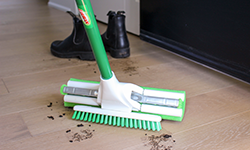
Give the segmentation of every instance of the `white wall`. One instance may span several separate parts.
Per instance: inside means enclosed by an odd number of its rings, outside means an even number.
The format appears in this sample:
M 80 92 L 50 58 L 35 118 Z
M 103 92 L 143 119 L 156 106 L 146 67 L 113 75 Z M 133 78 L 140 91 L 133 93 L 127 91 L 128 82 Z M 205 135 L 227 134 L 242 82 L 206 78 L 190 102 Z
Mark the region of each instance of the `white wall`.
M 75 5 L 75 0 L 49 0 L 48 5 L 48 6 L 64 11 L 64 12 L 69 11 L 73 12 L 74 14 L 78 14 L 78 10 L 76 4 Z
M 97 18 L 97 20 L 99 20 L 103 22 L 108 23 L 108 18 L 107 14 L 109 10 L 116 11 L 122 10 L 125 11 L 126 17 L 126 30 L 137 35 L 139 35 L 140 27 L 140 23 L 139 25 L 140 20 L 139 9 L 139 0 L 90 0 L 93 8 L 93 10 Z
M 139 25 L 140 20 L 139 7 L 139 0 L 90 0 L 91 3 L 93 8 L 94 14 L 96 15 L 97 19 L 98 20 L 103 22 L 108 23 L 108 18 L 107 14 L 110 10 L 114 11 L 118 11 L 122 10 L 125 11 L 126 17 L 126 30 L 134 34 L 139 35 L 140 27 L 140 23 Z M 74 12 L 72 13 L 78 14 L 78 11 L 75 2 L 75 0 L 49 0 L 49 1 L 48 5 L 57 9 L 64 11 L 64 12 L 69 11 Z

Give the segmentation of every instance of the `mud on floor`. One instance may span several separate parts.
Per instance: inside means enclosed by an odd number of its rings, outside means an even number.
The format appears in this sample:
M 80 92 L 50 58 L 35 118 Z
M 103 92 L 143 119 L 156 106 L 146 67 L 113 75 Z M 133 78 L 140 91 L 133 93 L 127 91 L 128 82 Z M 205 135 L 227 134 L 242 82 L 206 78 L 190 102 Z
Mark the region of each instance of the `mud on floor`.
M 92 138 L 94 134 L 95 130 L 93 129 L 91 129 L 91 125 L 87 125 L 79 124 L 77 125 L 78 129 L 69 129 L 65 131 L 66 135 L 71 143 L 75 142 L 79 142 Z
M 144 146 L 149 147 L 150 147 L 150 150 L 172 150 L 176 141 L 173 139 L 172 135 L 168 134 L 164 134 L 166 133 L 159 135 L 150 135 L 150 136 L 146 134 L 144 135 L 146 136 L 142 138 L 143 144 L 144 142 Z

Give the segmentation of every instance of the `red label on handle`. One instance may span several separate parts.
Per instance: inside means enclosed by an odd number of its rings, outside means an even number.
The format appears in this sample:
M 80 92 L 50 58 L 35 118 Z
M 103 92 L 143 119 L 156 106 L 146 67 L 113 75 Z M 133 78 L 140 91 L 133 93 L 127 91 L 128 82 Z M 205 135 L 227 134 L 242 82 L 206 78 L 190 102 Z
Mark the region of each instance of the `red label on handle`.
M 88 25 L 90 25 L 90 22 L 89 19 L 90 21 L 89 17 L 83 10 L 79 9 L 79 11 L 85 24 Z

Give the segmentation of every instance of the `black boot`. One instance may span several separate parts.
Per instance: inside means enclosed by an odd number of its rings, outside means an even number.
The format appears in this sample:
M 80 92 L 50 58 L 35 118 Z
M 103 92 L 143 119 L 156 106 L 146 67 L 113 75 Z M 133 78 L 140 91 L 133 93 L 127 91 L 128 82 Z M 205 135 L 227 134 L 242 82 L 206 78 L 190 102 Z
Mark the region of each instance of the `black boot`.
M 70 12 L 68 12 L 73 18 L 73 22 L 74 26 L 73 30 L 70 36 L 65 39 L 66 40 L 60 41 L 54 41 L 51 45 L 51 53 L 55 56 L 62 58 L 79 58 L 82 60 L 95 60 L 94 54 L 93 53 L 88 39 L 86 33 L 85 29 L 84 29 L 82 21 L 76 17 L 77 16 Z
M 125 58 L 130 56 L 130 52 L 129 43 L 126 31 L 125 22 L 125 12 L 123 11 L 118 11 L 117 14 L 115 12 L 111 11 L 109 11 L 107 15 L 109 16 L 108 25 L 106 32 L 101 36 L 106 50 L 108 52 L 110 52 L 111 56 L 115 58 Z

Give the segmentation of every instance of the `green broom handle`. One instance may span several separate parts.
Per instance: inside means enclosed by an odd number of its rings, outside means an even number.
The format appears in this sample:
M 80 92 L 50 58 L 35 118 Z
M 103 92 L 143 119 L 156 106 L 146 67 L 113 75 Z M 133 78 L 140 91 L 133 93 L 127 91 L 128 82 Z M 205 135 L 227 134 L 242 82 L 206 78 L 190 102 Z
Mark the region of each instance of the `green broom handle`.
M 110 79 L 112 76 L 112 72 L 106 53 L 97 24 L 93 11 L 90 1 L 91 0 L 76 0 L 76 3 L 81 17 L 87 34 L 90 44 L 97 62 L 101 75 L 103 79 Z

